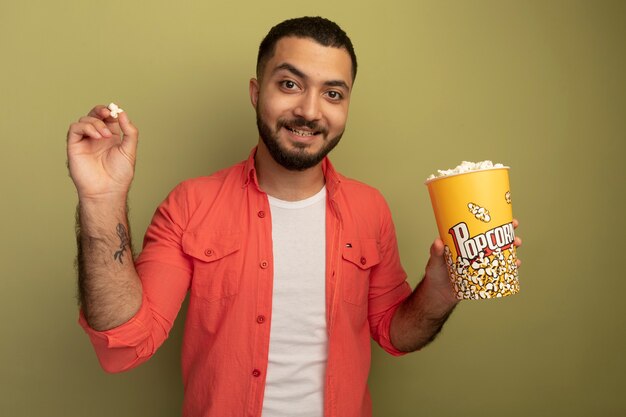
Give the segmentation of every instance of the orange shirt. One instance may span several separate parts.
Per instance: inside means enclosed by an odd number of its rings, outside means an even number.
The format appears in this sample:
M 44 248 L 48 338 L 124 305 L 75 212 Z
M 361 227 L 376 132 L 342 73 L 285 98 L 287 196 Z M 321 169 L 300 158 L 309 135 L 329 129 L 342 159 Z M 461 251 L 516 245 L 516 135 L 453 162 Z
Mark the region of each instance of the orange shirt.
M 270 210 L 267 196 L 259 187 L 256 176 L 253 150 L 248 160 L 209 176 L 186 181 L 177 186 L 157 210 L 145 236 L 143 250 L 135 264 L 143 285 L 143 303 L 137 314 L 126 323 L 109 331 L 97 332 L 90 328 L 81 313 L 79 322 L 88 333 L 103 368 L 111 373 L 126 370 L 147 360 L 166 338 L 188 290 L 190 294 L 182 351 L 182 372 L 185 391 L 183 415 L 190 417 L 218 417 L 241 416 L 260 417 L 268 359 L 272 298 L 273 264 Z M 367 383 L 370 366 L 370 336 L 392 355 L 402 355 L 390 342 L 390 322 L 399 304 L 410 294 L 411 290 L 400 262 L 394 227 L 388 207 L 380 193 L 371 187 L 338 174 L 327 159 L 322 163 L 328 192 L 326 230 L 326 313 L 328 338 L 328 356 L 325 380 L 324 405 L 325 417 L 371 417 L 371 403 Z

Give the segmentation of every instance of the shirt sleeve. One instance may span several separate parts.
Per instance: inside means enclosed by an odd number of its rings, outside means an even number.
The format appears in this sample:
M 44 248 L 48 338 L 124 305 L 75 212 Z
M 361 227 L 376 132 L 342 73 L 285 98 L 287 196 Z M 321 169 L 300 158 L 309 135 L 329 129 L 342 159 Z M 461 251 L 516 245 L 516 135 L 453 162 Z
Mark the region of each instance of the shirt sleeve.
M 115 328 L 104 331 L 97 331 L 89 326 L 82 312 L 79 315 L 79 323 L 88 335 L 103 369 L 108 372 L 121 372 L 132 368 L 148 360 L 166 339 L 181 306 L 189 286 L 192 270 L 191 262 L 181 249 L 182 234 L 188 219 L 188 211 L 184 186 L 178 185 L 157 209 L 145 235 L 143 249 L 135 263 L 136 268 L 142 284 L 142 304 L 137 313 L 125 323 Z
M 383 197 L 379 193 L 380 219 L 381 230 L 380 235 L 380 263 L 374 266 L 370 274 L 370 280 L 368 310 L 368 316 L 370 327 L 370 332 L 374 340 L 387 352 L 395 356 L 400 356 L 408 353 L 400 351 L 393 346 L 390 337 L 391 321 L 398 307 L 411 293 L 411 288 L 406 280 L 407 276 L 401 264 L 395 230 L 390 211 Z

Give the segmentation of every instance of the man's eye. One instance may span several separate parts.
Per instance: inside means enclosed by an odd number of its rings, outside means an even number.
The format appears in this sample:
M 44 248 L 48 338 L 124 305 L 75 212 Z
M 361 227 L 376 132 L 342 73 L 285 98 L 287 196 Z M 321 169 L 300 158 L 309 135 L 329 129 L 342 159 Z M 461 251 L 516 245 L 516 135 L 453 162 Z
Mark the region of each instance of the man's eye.
M 296 88 L 296 83 L 290 80 L 286 80 L 282 82 L 282 85 L 287 89 L 291 90 Z
M 340 100 L 342 97 L 341 93 L 340 93 L 336 91 L 329 91 L 327 94 L 330 99 L 335 100 Z

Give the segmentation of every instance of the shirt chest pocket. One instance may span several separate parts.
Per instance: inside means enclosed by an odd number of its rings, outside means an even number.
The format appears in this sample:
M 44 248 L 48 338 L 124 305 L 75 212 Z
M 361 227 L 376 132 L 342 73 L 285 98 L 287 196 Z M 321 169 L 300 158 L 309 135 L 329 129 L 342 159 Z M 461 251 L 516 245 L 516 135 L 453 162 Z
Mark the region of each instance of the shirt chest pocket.
M 183 251 L 192 258 L 194 271 L 191 286 L 191 297 L 198 297 L 210 302 L 238 294 L 241 274 L 241 249 L 242 241 L 240 232 L 196 230 L 187 232 L 183 235 L 182 244 Z
M 376 265 L 380 263 L 380 253 L 378 243 L 376 239 L 349 239 L 345 242 L 342 251 L 342 283 L 343 297 L 346 302 L 358 305 L 362 305 L 366 303 L 368 299 L 369 287 L 369 276 L 372 268 Z

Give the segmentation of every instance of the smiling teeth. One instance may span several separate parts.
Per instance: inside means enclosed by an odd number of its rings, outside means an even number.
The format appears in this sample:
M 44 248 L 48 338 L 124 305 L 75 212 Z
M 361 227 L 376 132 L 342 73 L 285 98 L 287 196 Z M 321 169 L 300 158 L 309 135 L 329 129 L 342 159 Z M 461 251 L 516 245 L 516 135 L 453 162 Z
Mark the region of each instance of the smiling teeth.
M 300 136 L 312 136 L 316 134 L 315 132 L 310 132 L 297 130 L 295 129 L 289 128 L 290 131 Z

